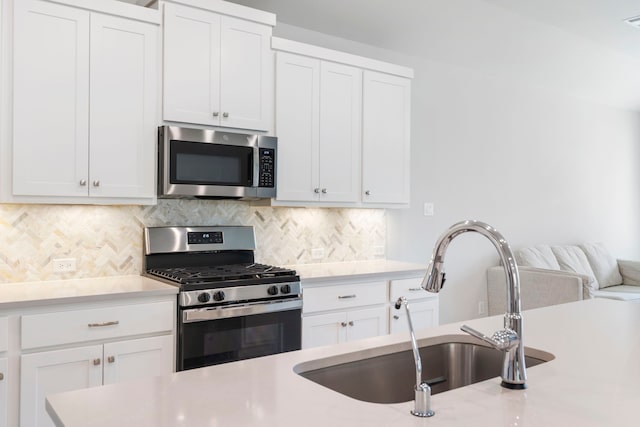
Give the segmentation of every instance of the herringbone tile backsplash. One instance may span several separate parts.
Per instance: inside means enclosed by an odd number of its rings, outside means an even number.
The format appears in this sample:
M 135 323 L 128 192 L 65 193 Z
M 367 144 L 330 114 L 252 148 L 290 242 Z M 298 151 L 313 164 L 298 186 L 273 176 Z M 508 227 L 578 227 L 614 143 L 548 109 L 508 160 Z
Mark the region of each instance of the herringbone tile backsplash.
M 257 243 L 256 261 L 278 265 L 318 262 L 333 262 L 376 259 L 376 250 L 384 250 L 386 229 L 384 210 L 352 209 L 279 208 L 252 206 L 244 202 L 226 201 L 161 200 L 154 206 L 0 205 L 0 283 L 136 274 L 142 271 L 142 235 L 144 226 L 193 225 L 251 225 L 255 227 Z M 52 260 L 57 258 L 76 258 L 77 270 L 72 273 L 53 273 Z M 320 260 L 311 259 L 312 248 L 324 248 L 325 256 Z

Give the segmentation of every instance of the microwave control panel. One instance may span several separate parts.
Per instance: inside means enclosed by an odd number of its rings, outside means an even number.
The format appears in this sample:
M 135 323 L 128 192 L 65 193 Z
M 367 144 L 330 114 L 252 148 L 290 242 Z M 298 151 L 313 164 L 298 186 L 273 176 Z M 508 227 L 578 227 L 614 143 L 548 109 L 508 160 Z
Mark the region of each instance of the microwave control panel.
M 273 188 L 275 185 L 275 150 L 270 148 L 259 148 L 259 187 L 268 187 Z

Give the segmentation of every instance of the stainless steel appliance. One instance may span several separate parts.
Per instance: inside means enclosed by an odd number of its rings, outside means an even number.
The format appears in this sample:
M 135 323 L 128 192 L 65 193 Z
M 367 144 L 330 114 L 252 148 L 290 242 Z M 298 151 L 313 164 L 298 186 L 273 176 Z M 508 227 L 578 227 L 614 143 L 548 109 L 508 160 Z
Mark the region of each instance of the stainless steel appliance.
M 268 136 L 223 132 L 210 129 L 200 129 L 171 126 L 159 126 L 158 177 L 158 198 L 220 198 L 247 200 L 276 197 L 277 138 Z
M 295 270 L 254 263 L 254 251 L 256 246 L 253 226 L 212 226 L 208 227 L 149 227 L 144 230 L 145 262 L 145 274 L 179 287 L 177 322 L 177 370 L 183 370 L 301 349 L 301 329 L 302 297 L 300 280 Z

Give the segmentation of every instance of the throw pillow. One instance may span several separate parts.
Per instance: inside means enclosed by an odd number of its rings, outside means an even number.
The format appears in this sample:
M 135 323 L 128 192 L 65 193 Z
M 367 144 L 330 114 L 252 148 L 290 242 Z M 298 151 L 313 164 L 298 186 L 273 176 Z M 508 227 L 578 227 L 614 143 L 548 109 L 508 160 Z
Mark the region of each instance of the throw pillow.
M 590 278 L 590 287 L 595 290 L 599 289 L 599 284 L 593 270 L 590 265 L 585 254 L 579 246 L 552 246 L 551 249 L 555 256 L 560 266 L 561 270 L 585 275 Z
M 519 266 L 525 266 L 537 268 L 556 270 L 561 270 L 560 266 L 550 247 L 546 245 L 538 245 L 538 246 L 520 249 L 516 253 L 516 261 Z
M 602 243 L 584 243 L 579 246 L 584 252 L 599 284 L 600 289 L 611 286 L 622 284 L 623 279 L 619 271 L 616 259 L 610 254 Z

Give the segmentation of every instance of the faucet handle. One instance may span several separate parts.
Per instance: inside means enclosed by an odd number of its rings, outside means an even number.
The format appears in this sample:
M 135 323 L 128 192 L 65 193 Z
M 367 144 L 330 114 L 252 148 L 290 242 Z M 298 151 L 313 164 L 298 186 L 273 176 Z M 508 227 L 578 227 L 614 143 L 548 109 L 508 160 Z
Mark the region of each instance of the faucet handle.
M 509 329 L 505 329 L 495 332 L 491 338 L 488 337 L 482 333 L 464 324 L 460 329 L 465 332 L 487 343 L 498 350 L 504 351 L 508 351 L 519 344 L 520 340 L 516 332 Z

